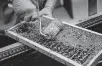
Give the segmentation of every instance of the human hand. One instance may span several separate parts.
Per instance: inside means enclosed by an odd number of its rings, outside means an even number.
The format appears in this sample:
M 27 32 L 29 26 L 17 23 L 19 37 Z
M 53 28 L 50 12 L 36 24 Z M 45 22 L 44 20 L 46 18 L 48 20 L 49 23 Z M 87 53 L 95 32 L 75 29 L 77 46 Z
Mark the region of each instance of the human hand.
M 50 17 L 54 17 L 52 15 L 52 11 L 51 6 L 50 8 L 49 6 L 44 8 L 39 12 L 39 16 L 45 16 L 43 15 Z
M 20 12 L 22 13 L 18 13 L 18 15 L 20 18 L 21 19 L 28 22 L 31 21 L 35 21 L 33 20 L 37 19 L 37 14 L 36 9 L 25 9 L 27 10 Z
M 27 22 L 32 21 L 33 21 L 37 19 L 37 13 L 36 9 L 34 10 L 29 11 L 31 12 L 26 12 L 25 16 L 24 17 L 24 21 L 29 21 Z
M 17 15 L 20 19 L 22 19 L 26 21 L 30 21 L 35 18 L 37 17 L 36 9 L 36 5 L 35 5 L 29 0 L 14 0 L 13 2 L 14 10 Z

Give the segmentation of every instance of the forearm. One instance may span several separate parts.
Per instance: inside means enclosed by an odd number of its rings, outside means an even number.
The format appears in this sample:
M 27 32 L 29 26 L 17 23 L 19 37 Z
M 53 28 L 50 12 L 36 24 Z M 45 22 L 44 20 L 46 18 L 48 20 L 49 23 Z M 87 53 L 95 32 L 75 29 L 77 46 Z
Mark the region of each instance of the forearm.
M 51 7 L 51 9 L 54 9 L 55 3 L 56 5 L 57 0 L 47 0 L 47 3 L 46 1 L 45 7 Z
M 32 9 L 32 10 L 36 8 L 33 3 L 29 0 L 13 0 L 13 4 L 15 12 L 17 13 L 24 12 L 24 11 Z

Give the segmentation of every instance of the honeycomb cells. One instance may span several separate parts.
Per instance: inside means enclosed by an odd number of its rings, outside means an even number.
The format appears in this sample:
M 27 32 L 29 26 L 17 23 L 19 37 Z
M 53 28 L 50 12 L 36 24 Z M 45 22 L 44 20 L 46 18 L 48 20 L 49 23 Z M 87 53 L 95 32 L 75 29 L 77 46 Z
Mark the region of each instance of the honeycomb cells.
M 70 45 L 66 45 L 62 42 L 56 41 L 56 39 L 50 40 L 51 39 L 47 39 L 39 33 L 39 30 L 35 29 L 34 25 L 35 27 L 34 23 L 24 23 L 20 25 L 19 25 L 12 30 L 10 30 L 18 34 L 19 34 L 24 37 L 29 39 L 42 45 L 47 48 L 52 50 L 64 56 L 77 62 L 81 64 L 82 64 L 88 59 L 92 52 L 93 53 L 95 49 L 93 46 L 91 48 L 90 46 L 85 48 L 84 50 L 83 47 L 80 45 L 75 46 L 75 47 L 69 44 Z M 46 19 L 46 23 L 48 21 L 48 22 L 52 20 L 47 20 Z M 44 21 L 44 20 L 45 19 L 41 20 Z

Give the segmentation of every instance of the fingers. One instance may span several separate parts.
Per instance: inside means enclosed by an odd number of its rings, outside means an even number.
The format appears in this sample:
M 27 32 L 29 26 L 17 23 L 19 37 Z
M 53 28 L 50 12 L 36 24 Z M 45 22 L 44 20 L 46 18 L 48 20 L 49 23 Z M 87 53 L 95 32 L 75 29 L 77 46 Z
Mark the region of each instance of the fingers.
M 44 16 L 53 17 L 51 12 L 42 10 L 42 12 L 41 10 L 39 14 L 42 18 Z
M 44 16 L 53 17 L 52 14 L 42 14 L 39 16 L 43 17 Z
M 53 17 L 51 13 L 50 15 L 46 15 L 44 16 Z
M 24 17 L 24 21 L 30 22 L 28 21 L 35 21 L 37 18 L 37 13 L 33 12 L 34 13 L 31 13 L 27 15 Z
M 27 13 L 29 12 L 25 13 L 24 14 L 24 18 L 23 16 L 24 21 L 28 21 L 27 22 L 31 21 L 35 21 L 38 17 L 39 16 L 41 17 L 45 16 L 52 17 L 52 12 L 46 11 L 47 10 L 43 10 L 39 12 L 39 15 L 36 14 L 38 13 L 35 11 L 31 12 Z
M 24 17 L 24 21 L 25 21 L 29 22 L 31 19 L 32 15 L 31 14 Z

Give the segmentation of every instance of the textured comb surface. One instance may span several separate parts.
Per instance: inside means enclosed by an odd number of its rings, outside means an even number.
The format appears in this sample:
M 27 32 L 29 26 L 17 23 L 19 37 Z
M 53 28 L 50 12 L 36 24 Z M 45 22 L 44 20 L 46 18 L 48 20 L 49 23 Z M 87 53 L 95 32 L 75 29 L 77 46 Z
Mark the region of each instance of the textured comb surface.
M 42 35 L 40 35 L 39 31 L 38 24 L 30 23 L 25 23 L 27 22 L 23 23 L 17 26 L 10 31 L 12 31 L 16 33 L 21 35 L 22 36 L 40 44 L 58 53 L 59 53 L 64 56 L 73 60 L 74 61 L 75 61 L 81 64 L 85 63 L 87 60 L 87 62 L 91 60 L 102 48 L 101 43 L 102 45 L 102 37 L 98 35 L 82 30 L 71 26 L 69 25 L 65 25 L 64 29 L 60 32 L 56 38 L 52 40 L 45 39 Z M 42 23 L 45 24 L 42 26 L 46 26 L 46 24 L 47 23 L 48 23 L 52 21 L 49 19 L 44 19 L 41 21 L 45 22 L 46 22 L 46 23 Z

